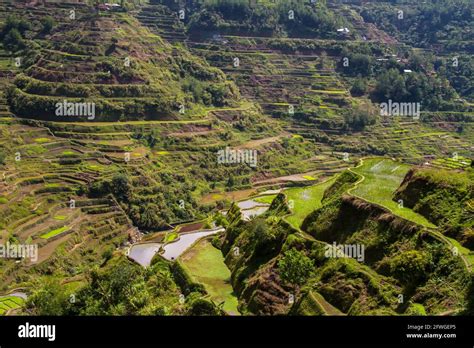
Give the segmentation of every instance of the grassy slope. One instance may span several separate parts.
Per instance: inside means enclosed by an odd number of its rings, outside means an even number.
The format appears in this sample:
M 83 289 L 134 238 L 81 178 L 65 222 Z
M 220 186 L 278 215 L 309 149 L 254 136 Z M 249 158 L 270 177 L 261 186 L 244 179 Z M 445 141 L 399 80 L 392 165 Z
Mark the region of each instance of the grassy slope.
M 316 315 L 320 314 L 323 315 L 336 316 L 345 315 L 342 312 L 325 300 L 323 296 L 316 291 L 310 290 L 300 305 L 300 307 L 298 310 L 298 314 L 305 315 Z
M 426 227 L 436 227 L 421 215 L 414 212 L 410 209 L 405 207 L 399 206 L 398 202 L 392 201 L 393 192 L 398 188 L 410 166 L 387 159 L 378 158 L 364 159 L 361 165 L 350 170 L 362 176 L 362 178 L 354 188 L 348 192 L 366 200 L 383 206 L 387 208 L 395 214 L 410 221 L 414 222 Z
M 211 244 L 208 240 L 204 239 L 194 246 L 181 257 L 182 262 L 188 271 L 196 281 L 203 284 L 214 302 L 219 303 L 225 301 L 223 309 L 228 313 L 233 314 L 238 314 L 237 306 L 238 302 L 237 297 L 233 294 L 233 290 L 230 284 L 230 278 L 231 274 L 228 268 L 226 267 L 222 253 Z
M 305 217 L 315 210 L 321 207 L 321 201 L 325 191 L 335 180 L 336 176 L 335 176 L 323 182 L 312 186 L 301 188 L 292 188 L 284 191 L 288 198 L 288 201 L 292 200 L 293 204 L 292 213 L 285 218 L 294 228 L 299 228 Z

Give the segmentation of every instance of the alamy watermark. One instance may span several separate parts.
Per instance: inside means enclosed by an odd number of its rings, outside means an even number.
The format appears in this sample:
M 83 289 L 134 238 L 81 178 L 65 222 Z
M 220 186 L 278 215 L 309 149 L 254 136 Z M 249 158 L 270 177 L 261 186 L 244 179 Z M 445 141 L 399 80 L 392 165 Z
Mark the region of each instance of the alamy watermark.
M 28 258 L 35 263 L 38 259 L 38 244 L 12 244 L 8 242 L 4 245 L 0 243 L 0 258 L 9 258 L 16 259 L 21 258 L 25 259 Z
M 393 102 L 390 98 L 388 101 L 380 104 L 380 112 L 381 116 L 410 116 L 416 119 L 420 119 L 420 109 L 421 105 L 418 101 L 417 103 L 411 102 Z
M 248 165 L 254 169 L 257 165 L 257 150 L 245 149 L 232 149 L 227 147 L 223 150 L 219 150 L 217 153 L 217 162 L 220 164 L 229 164 L 244 163 Z
M 55 341 L 56 335 L 56 325 L 43 325 L 31 324 L 27 321 L 25 324 L 18 327 L 18 338 L 47 338 L 49 342 Z
M 356 259 L 360 262 L 364 262 L 365 258 L 365 246 L 361 244 L 338 244 L 335 242 L 332 243 L 334 244 L 325 246 L 325 257 L 330 258 L 352 258 Z
M 77 117 L 82 116 L 86 117 L 90 120 L 93 120 L 95 117 L 95 103 L 87 102 L 68 102 L 67 100 L 63 100 L 63 102 L 59 102 L 55 104 L 56 110 L 55 112 L 56 116 L 72 116 Z

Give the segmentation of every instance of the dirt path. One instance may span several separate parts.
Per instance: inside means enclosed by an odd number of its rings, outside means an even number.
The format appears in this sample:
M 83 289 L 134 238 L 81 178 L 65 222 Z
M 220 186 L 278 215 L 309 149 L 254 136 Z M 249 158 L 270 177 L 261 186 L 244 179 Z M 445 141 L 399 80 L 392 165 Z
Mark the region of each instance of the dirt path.
M 281 134 L 276 136 L 260 139 L 252 140 L 245 143 L 236 147 L 237 149 L 241 148 L 246 149 L 254 149 L 262 145 L 270 143 L 274 143 L 285 137 L 290 137 L 289 133 L 283 133 Z

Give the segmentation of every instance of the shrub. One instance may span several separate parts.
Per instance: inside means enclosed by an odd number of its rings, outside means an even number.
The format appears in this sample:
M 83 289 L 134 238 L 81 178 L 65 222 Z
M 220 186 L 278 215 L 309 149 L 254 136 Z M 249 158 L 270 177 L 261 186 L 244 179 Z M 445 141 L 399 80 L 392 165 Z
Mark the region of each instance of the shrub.
M 4 152 L 0 149 L 0 165 L 4 165 L 6 164 L 5 160 L 6 156 Z
M 43 27 L 42 30 L 43 33 L 50 33 L 52 29 L 55 25 L 56 24 L 54 20 L 51 16 L 46 16 L 41 19 L 41 23 Z
M 313 261 L 302 252 L 294 248 L 286 251 L 282 259 L 278 263 L 278 267 L 281 278 L 285 281 L 296 285 L 300 285 L 304 284 L 311 275 L 313 271 L 314 266 Z
M 354 82 L 350 90 L 351 95 L 356 96 L 360 96 L 365 94 L 367 90 L 367 85 L 365 80 L 361 78 L 357 78 Z
M 348 110 L 348 111 L 344 113 L 344 120 L 346 128 L 349 128 L 355 130 L 362 130 L 368 125 L 375 124 L 376 120 L 376 115 L 373 109 L 369 107 L 366 108 L 362 106 L 358 106 Z
M 409 251 L 403 252 L 392 258 L 389 263 L 390 269 L 391 274 L 401 281 L 407 285 L 416 285 L 420 281 L 421 281 L 426 274 L 427 265 L 428 266 L 430 261 L 428 257 L 425 253 L 415 250 L 411 250 Z

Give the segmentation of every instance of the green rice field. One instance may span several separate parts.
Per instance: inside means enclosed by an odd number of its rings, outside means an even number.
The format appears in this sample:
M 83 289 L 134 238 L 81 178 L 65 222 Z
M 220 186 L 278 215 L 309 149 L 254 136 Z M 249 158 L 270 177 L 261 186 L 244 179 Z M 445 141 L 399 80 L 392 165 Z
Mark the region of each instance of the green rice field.
M 223 309 L 228 313 L 234 315 L 239 315 L 237 307 L 238 303 L 237 297 L 234 295 L 230 280 L 231 273 L 225 264 L 223 256 L 220 250 L 216 249 L 207 239 L 203 239 L 196 244 L 183 255 L 181 256 L 181 260 L 184 266 L 192 277 L 198 282 L 203 284 L 208 292 L 212 300 L 217 304 L 224 302 Z
M 7 296 L 5 297 L 0 297 L 0 315 L 4 315 L 8 310 L 17 308 L 21 307 L 24 302 L 24 301 L 21 297 L 13 296 Z
M 363 159 L 362 165 L 350 170 L 362 176 L 354 188 L 350 189 L 349 193 L 362 198 L 370 202 L 378 204 L 383 206 L 390 210 L 395 214 L 410 221 L 420 224 L 427 227 L 436 227 L 424 217 L 399 203 L 393 200 L 393 193 L 399 186 L 411 166 L 387 159 L 378 158 Z

